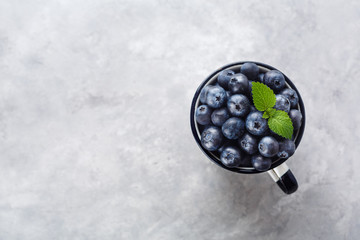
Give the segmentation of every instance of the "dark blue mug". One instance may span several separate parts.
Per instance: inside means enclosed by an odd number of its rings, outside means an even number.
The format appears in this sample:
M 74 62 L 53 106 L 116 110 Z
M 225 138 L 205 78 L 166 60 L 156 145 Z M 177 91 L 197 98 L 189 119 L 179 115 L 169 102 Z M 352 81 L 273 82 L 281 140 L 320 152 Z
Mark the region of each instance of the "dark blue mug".
M 245 167 L 229 168 L 222 164 L 217 155 L 205 149 L 201 144 L 200 135 L 201 137 L 200 127 L 195 120 L 195 111 L 199 104 L 199 96 L 202 89 L 207 85 L 215 83 L 218 75 L 222 70 L 229 69 L 239 72 L 241 65 L 247 62 L 251 62 L 251 60 L 229 64 L 217 70 L 205 79 L 198 88 L 194 96 L 191 107 L 190 120 L 191 127 L 193 135 L 198 145 L 211 161 L 212 161 L 219 166 L 227 170 L 234 172 L 247 174 L 260 173 L 262 172 L 252 167 Z M 267 171 L 271 177 L 286 194 L 290 194 L 296 191 L 298 187 L 296 179 L 291 171 L 285 162 L 287 159 L 278 158 L 278 159 L 272 161 L 272 164 L 269 170 Z M 287 76 L 283 74 L 285 78 L 287 86 L 296 91 L 299 99 L 298 104 L 298 108 L 302 114 L 302 123 L 300 128 L 294 132 L 294 141 L 297 149 L 303 136 L 305 125 L 305 108 L 300 94 L 295 86 Z M 259 66 L 261 72 L 266 72 L 270 70 L 277 70 L 277 69 L 269 65 L 257 62 L 252 62 Z

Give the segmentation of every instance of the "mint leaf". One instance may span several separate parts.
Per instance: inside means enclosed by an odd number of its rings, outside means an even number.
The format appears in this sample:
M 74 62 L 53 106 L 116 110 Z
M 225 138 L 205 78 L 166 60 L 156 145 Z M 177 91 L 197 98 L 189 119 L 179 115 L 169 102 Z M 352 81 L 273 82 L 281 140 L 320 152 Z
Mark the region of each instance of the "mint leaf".
M 252 91 L 253 101 L 255 106 L 257 110 L 262 111 L 264 111 L 274 106 L 276 102 L 276 97 L 273 91 L 268 87 L 264 84 L 257 82 L 253 82 L 252 85 Z
M 262 116 L 262 118 L 267 119 L 271 116 L 269 115 L 268 112 L 265 111 Z
M 288 139 L 291 139 L 292 137 L 293 131 L 293 127 L 291 119 L 285 111 L 277 110 L 276 110 L 273 116 L 268 119 L 268 125 L 271 130 L 277 134 Z
M 271 117 L 275 114 L 276 110 L 277 109 L 272 108 L 268 108 L 266 111 L 269 116 Z

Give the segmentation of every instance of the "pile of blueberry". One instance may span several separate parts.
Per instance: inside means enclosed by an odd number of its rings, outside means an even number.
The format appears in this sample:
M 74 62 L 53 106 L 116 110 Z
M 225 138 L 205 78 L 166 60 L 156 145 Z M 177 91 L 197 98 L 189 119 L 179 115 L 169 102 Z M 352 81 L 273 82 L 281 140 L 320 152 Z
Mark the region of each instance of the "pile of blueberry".
M 255 63 L 245 63 L 240 66 L 240 71 L 236 72 L 232 70 L 223 70 L 218 74 L 216 83 L 212 85 L 207 85 L 201 90 L 199 98 L 201 103 L 196 110 L 195 115 L 201 134 L 201 143 L 203 147 L 218 156 L 223 165 L 230 167 L 252 167 L 259 171 L 265 171 L 269 169 L 273 161 L 279 158 L 288 158 L 294 154 L 295 150 L 295 146 L 294 141 L 283 138 L 270 130 L 267 123 L 267 119 L 262 118 L 263 113 L 256 110 L 252 101 L 252 83 L 255 81 L 265 84 L 273 90 L 276 95 L 276 104 L 274 108 L 278 110 L 282 110 L 288 113 L 292 121 L 294 129 L 293 139 L 296 132 L 300 127 L 302 123 L 302 115 L 298 108 L 298 97 L 296 91 L 286 86 L 284 77 L 282 73 L 276 70 L 262 72 Z

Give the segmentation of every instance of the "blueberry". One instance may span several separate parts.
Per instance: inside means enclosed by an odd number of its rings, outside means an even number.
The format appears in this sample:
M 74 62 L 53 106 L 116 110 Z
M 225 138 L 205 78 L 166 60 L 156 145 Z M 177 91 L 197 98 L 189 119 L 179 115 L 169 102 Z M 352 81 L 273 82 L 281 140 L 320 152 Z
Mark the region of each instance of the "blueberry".
M 210 123 L 211 121 L 212 110 L 206 105 L 200 105 L 196 110 L 195 114 L 196 120 L 199 124 L 204 125 L 206 125 Z
M 291 108 L 295 108 L 298 103 L 298 96 L 295 90 L 290 88 L 286 88 L 281 91 L 281 94 L 285 96 L 289 99 L 289 100 L 291 104 Z
M 254 111 L 256 112 L 252 112 L 247 116 L 246 121 L 246 128 L 248 132 L 254 135 L 259 136 L 264 135 L 266 134 L 268 130 L 268 126 L 267 121 L 266 119 L 262 118 L 262 113 L 258 111 Z
M 234 117 L 230 118 L 222 125 L 222 132 L 225 137 L 229 139 L 237 139 L 243 134 L 245 129 L 245 125 L 244 121 L 238 118 Z
M 248 133 L 245 133 L 238 141 L 239 144 L 242 150 L 243 150 L 247 153 L 251 155 L 258 151 L 258 142 L 256 138 Z
M 231 96 L 232 95 L 230 91 L 226 91 L 226 96 L 228 100 Z
M 250 110 L 250 103 L 249 99 L 245 96 L 241 94 L 236 94 L 231 96 L 227 103 L 227 107 L 229 111 L 233 116 L 244 117 Z
M 217 78 L 217 81 L 223 88 L 227 88 L 228 86 L 228 84 L 230 80 L 231 76 L 235 74 L 235 72 L 231 70 L 224 70 L 220 72 Z
M 214 86 L 210 88 L 209 88 L 207 93 L 206 100 L 207 105 L 208 105 L 213 108 L 218 108 L 222 106 L 223 106 L 227 99 L 226 95 L 226 91 L 222 88 L 218 86 Z
M 239 73 L 232 76 L 228 84 L 228 89 L 233 93 L 246 93 L 248 90 L 249 86 L 249 82 L 246 76 L 240 73 Z
M 210 85 L 205 85 L 207 86 L 203 87 L 200 93 L 200 94 L 199 98 L 201 103 L 205 104 L 206 103 L 207 93 L 208 95 L 208 90 L 214 86 Z
M 252 167 L 251 158 L 251 156 L 250 155 L 245 153 L 246 152 L 242 152 L 242 156 L 240 166 L 243 167 Z
M 270 158 L 268 158 L 264 157 L 259 154 L 255 155 L 254 155 L 251 160 L 252 160 L 252 164 L 255 169 L 259 171 L 265 171 L 270 169 L 272 162 Z
M 264 76 L 265 74 L 264 73 L 260 73 L 258 76 L 258 81 L 262 83 L 264 83 Z
M 226 148 L 230 146 L 236 146 L 236 142 L 233 140 L 224 139 L 224 141 L 220 148 L 217 149 L 217 151 L 221 154 L 222 151 Z
M 254 63 L 246 62 L 248 63 L 244 63 L 241 67 L 240 72 L 245 75 L 248 79 L 256 80 L 258 76 L 259 72 L 259 67 Z
M 249 101 L 253 102 L 251 101 L 253 101 L 252 94 L 252 85 L 253 81 L 249 81 L 249 87 L 246 95 L 248 96 Z
M 285 86 L 285 79 L 282 73 L 277 70 L 272 70 L 267 72 L 266 72 L 264 76 L 264 83 L 276 92 L 277 92 L 284 88 Z
M 237 167 L 240 165 L 242 157 L 242 153 L 241 152 L 238 148 L 230 146 L 228 147 L 226 147 L 222 152 L 220 156 L 220 160 L 225 166 L 230 167 Z
M 206 128 L 205 128 L 201 135 L 201 143 L 204 148 L 210 151 L 214 151 L 218 149 L 222 144 L 224 139 L 221 131 L 220 128 L 214 126 L 210 126 Z
M 272 157 L 276 155 L 278 153 L 279 149 L 279 145 L 278 141 L 274 138 L 270 136 L 264 136 L 260 141 L 258 145 L 258 148 L 261 155 L 265 157 Z
M 214 110 L 211 115 L 211 119 L 212 123 L 216 126 L 222 126 L 226 120 L 230 118 L 230 114 L 227 109 L 226 107 L 222 107 L 224 108 L 216 109 Z
M 295 145 L 294 141 L 286 139 L 285 141 L 279 142 L 279 152 L 277 154 L 278 157 L 281 158 L 288 158 L 294 154 L 295 150 Z
M 289 117 L 291 118 L 293 124 L 294 130 L 296 130 L 300 128 L 302 124 L 302 115 L 300 111 L 296 109 L 291 109 L 289 113 Z
M 276 103 L 274 107 L 275 109 L 280 110 L 287 112 L 291 111 L 290 110 L 290 103 L 289 99 L 285 96 L 281 94 L 277 94 L 276 97 Z

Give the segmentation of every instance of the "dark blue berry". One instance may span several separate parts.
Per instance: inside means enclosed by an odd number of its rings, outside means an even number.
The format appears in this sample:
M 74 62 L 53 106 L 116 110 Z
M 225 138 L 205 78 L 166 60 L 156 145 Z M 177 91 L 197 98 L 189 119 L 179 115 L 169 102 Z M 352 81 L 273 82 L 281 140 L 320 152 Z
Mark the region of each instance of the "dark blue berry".
M 226 107 L 222 107 L 224 108 L 216 109 L 214 110 L 211 115 L 211 119 L 212 123 L 216 126 L 222 126 L 225 122 L 226 120 L 230 118 L 230 114 L 227 109 Z
M 247 116 L 246 121 L 246 128 L 248 132 L 254 135 L 259 136 L 264 135 L 267 133 L 268 129 L 267 119 L 262 118 L 263 113 L 262 113 L 258 111 L 254 111 L 256 112 L 252 112 Z
M 254 105 L 251 105 L 250 108 L 250 113 L 253 112 L 257 111 L 257 110 Z
M 212 109 L 210 108 L 206 105 L 200 105 L 196 110 L 195 114 L 196 120 L 199 124 L 204 125 L 208 125 L 211 121 L 211 119 Z
M 258 142 L 256 138 L 248 133 L 245 133 L 238 141 L 239 144 L 242 150 L 243 150 L 247 153 L 251 155 L 258 151 Z
M 230 81 L 231 76 L 235 74 L 235 72 L 231 70 L 224 70 L 220 72 L 217 78 L 217 81 L 220 85 L 221 86 L 226 89 L 227 89 L 229 81 Z
M 270 158 L 268 158 L 264 157 L 259 154 L 252 156 L 252 164 L 255 169 L 259 171 L 266 171 L 270 169 L 272 162 Z
M 277 156 L 280 158 L 284 158 L 284 159 L 288 158 L 294 154 L 295 150 L 295 145 L 294 141 L 286 139 L 285 141 L 279 142 L 279 153 L 278 151 Z
M 290 103 L 289 99 L 285 96 L 281 94 L 277 94 L 276 97 L 276 103 L 274 107 L 275 109 L 280 110 L 287 112 L 291 111 L 290 110 Z
M 240 72 L 245 75 L 248 79 L 255 80 L 257 79 L 259 72 L 259 67 L 254 63 L 246 62 L 248 63 L 244 63 L 241 67 Z
M 240 165 L 240 167 L 252 167 L 251 156 L 252 155 L 247 154 L 244 152 L 243 151 Z
M 285 86 L 285 79 L 282 73 L 276 70 L 272 70 L 267 72 L 266 72 L 264 76 L 264 83 L 276 92 L 278 92 L 284 88 Z
M 205 128 L 201 135 L 201 143 L 204 148 L 210 151 L 214 151 L 218 149 L 222 144 L 224 139 L 221 131 L 220 128 L 214 126 L 210 126 L 206 128 Z
M 232 76 L 228 84 L 228 89 L 233 93 L 246 93 L 248 90 L 249 86 L 249 82 L 246 76 L 240 73 L 239 73 Z
M 225 166 L 230 167 L 237 167 L 239 166 L 241 162 L 242 154 L 240 150 L 238 148 L 229 146 L 230 147 L 226 147 L 222 152 L 220 156 L 220 160 Z
M 214 86 L 210 85 L 205 85 L 207 86 L 203 87 L 200 93 L 200 94 L 199 98 L 201 103 L 205 104 L 206 103 L 207 93 L 208 95 L 208 90 Z
M 229 111 L 233 116 L 242 117 L 246 116 L 249 113 L 250 109 L 250 102 L 248 98 L 244 95 L 240 94 L 236 94 L 231 96 L 227 103 L 227 107 Z
M 258 81 L 262 83 L 264 83 L 264 76 L 265 74 L 264 73 L 260 73 L 258 77 Z
M 213 108 L 219 108 L 225 104 L 227 100 L 226 93 L 226 92 L 222 87 L 216 86 L 212 86 L 214 87 L 209 88 L 207 92 L 206 101 L 207 105 Z
M 274 138 L 270 136 L 264 136 L 260 141 L 258 145 L 258 149 L 261 155 L 265 157 L 272 157 L 276 155 L 278 153 L 279 149 L 279 145 L 278 141 Z
M 244 133 L 245 125 L 244 121 L 238 118 L 234 117 L 230 118 L 222 125 L 222 132 L 225 137 L 229 139 L 237 139 Z
M 289 117 L 291 118 L 293 124 L 294 130 L 296 130 L 300 128 L 302 124 L 302 115 L 300 111 L 296 109 L 291 109 L 289 113 Z
M 286 96 L 289 100 L 291 104 L 291 108 L 295 108 L 297 106 L 298 102 L 298 96 L 295 90 L 288 88 L 286 88 L 281 91 L 282 96 L 283 95 Z

